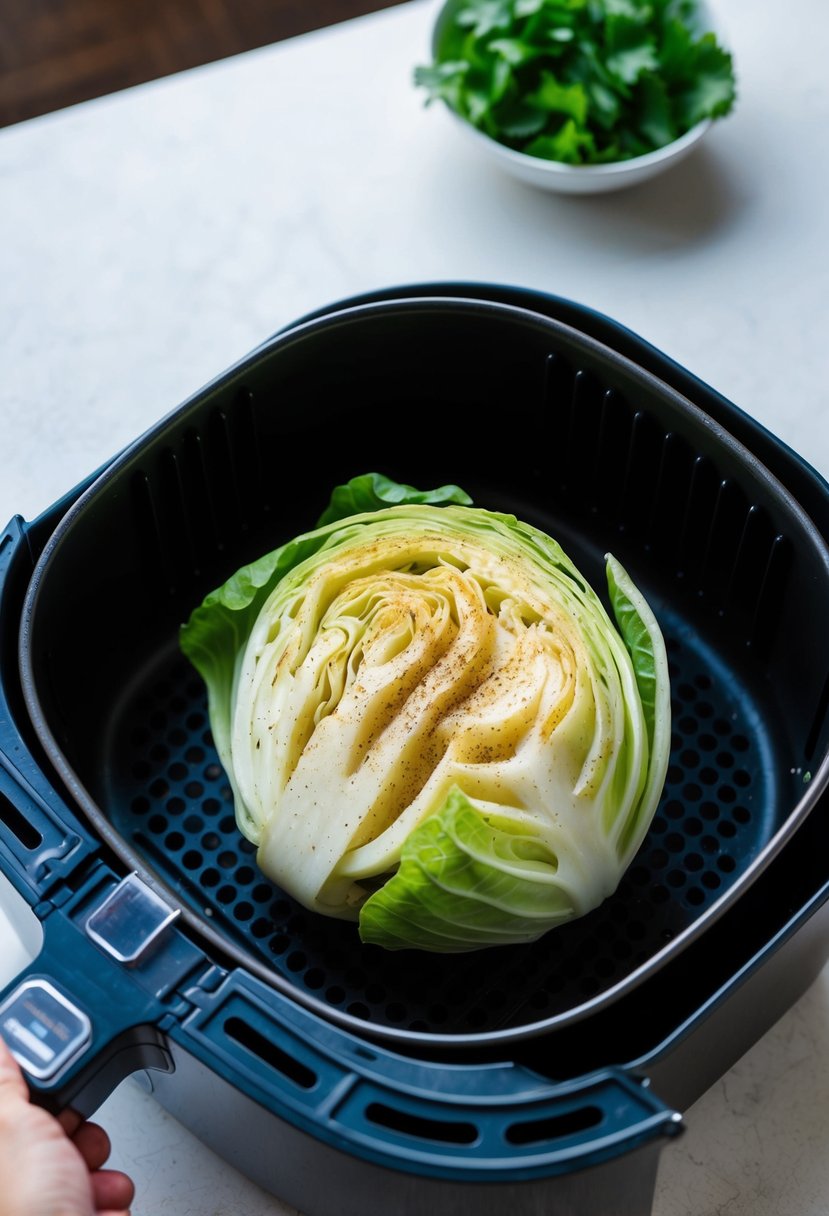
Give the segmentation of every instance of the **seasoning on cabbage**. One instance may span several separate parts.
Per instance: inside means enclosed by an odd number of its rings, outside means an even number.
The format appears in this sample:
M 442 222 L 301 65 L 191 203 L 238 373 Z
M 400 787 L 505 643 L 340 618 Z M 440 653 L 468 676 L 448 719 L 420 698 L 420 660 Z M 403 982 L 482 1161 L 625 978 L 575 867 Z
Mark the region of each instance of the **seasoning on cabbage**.
M 196 608 L 181 632 L 181 647 L 206 682 L 213 739 L 231 784 L 239 830 L 256 845 L 261 871 L 310 910 L 358 922 L 361 939 L 386 948 L 454 952 L 535 940 L 556 926 L 587 913 L 613 893 L 647 832 L 663 789 L 669 753 L 670 693 L 664 642 L 655 615 L 618 560 L 606 557 L 607 591 L 615 625 L 598 595 L 552 537 L 513 516 L 477 508 L 458 486 L 423 492 L 372 473 L 338 487 L 317 527 L 240 570 Z

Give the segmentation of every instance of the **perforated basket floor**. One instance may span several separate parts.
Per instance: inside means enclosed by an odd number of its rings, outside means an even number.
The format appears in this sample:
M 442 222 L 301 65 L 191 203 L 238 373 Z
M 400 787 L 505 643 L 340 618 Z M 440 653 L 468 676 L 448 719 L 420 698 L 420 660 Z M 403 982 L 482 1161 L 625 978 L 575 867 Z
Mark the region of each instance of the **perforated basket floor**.
M 391 953 L 359 943 L 356 926 L 309 913 L 264 878 L 256 865 L 254 848 L 236 828 L 230 790 L 212 744 L 202 683 L 183 658 L 170 652 L 133 689 L 115 725 L 107 802 L 113 825 L 196 912 L 299 988 L 354 1017 L 376 1024 L 438 1034 L 479 1033 L 533 1022 L 579 1005 L 614 986 L 686 928 L 741 872 L 767 841 L 773 825 L 764 821 L 762 809 L 774 804 L 764 757 L 771 750 L 759 727 L 757 709 L 699 647 L 673 633 L 667 622 L 667 638 L 674 695 L 672 757 L 664 796 L 648 837 L 614 897 L 581 921 L 559 928 L 532 946 L 488 950 L 484 966 L 479 955 L 416 957 L 411 952 Z

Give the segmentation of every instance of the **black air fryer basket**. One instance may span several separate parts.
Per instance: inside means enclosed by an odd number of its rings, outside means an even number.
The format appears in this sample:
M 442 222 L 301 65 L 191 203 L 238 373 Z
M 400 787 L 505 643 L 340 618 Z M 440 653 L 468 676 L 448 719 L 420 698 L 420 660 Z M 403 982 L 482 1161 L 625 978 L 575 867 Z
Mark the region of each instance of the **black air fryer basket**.
M 739 410 L 615 322 L 567 301 L 510 288 L 430 283 L 343 302 L 291 325 L 166 418 L 34 524 L 13 519 L 1 543 L 0 867 L 43 921 L 43 952 L 0 998 L 0 1028 L 26 1067 L 39 1101 L 91 1111 L 125 1074 L 147 1068 L 159 1100 L 230 1161 L 311 1216 L 362 1214 L 378 1198 L 399 1213 L 536 1212 L 642 1216 L 650 1211 L 658 1153 L 689 1105 L 804 991 L 827 959 L 829 723 L 829 488 L 810 467 Z M 654 608 L 669 646 L 674 724 L 668 782 L 650 834 L 617 891 L 601 908 L 532 944 L 444 957 L 361 945 L 354 926 L 309 914 L 266 880 L 235 824 L 229 788 L 212 743 L 202 682 L 178 652 L 177 629 L 198 602 L 240 566 L 315 524 L 333 486 L 371 469 L 424 488 L 455 481 L 481 506 L 512 512 L 552 534 L 598 588 L 607 550 L 619 557 Z

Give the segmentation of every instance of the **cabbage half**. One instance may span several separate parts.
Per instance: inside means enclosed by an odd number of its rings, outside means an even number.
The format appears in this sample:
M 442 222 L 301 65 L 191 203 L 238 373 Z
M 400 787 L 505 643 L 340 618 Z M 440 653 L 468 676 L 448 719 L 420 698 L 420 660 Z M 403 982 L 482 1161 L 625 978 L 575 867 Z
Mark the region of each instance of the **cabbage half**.
M 181 647 L 206 682 L 213 738 L 232 787 L 239 830 L 257 846 L 260 869 L 307 908 L 334 917 L 358 920 L 361 939 L 390 949 L 411 948 L 447 952 L 535 940 L 555 926 L 591 911 L 614 891 L 649 827 L 665 782 L 670 736 L 669 678 L 664 643 L 653 613 L 621 565 L 608 555 L 606 569 L 613 624 L 600 599 L 552 538 L 512 516 L 475 508 L 457 486 L 422 492 L 370 473 L 337 488 L 319 526 L 244 568 L 204 600 L 181 631 Z

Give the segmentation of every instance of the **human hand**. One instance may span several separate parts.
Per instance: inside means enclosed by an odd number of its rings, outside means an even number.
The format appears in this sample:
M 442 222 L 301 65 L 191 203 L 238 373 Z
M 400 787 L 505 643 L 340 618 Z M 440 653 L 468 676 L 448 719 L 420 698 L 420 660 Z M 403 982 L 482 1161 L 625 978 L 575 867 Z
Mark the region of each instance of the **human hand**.
M 56 1117 L 30 1102 L 28 1089 L 19 1066 L 0 1037 L 0 1216 L 127 1216 L 135 1189 L 130 1178 L 120 1171 L 101 1169 L 110 1154 L 110 1138 L 99 1125 L 87 1122 L 73 1112 L 67 1110 Z

